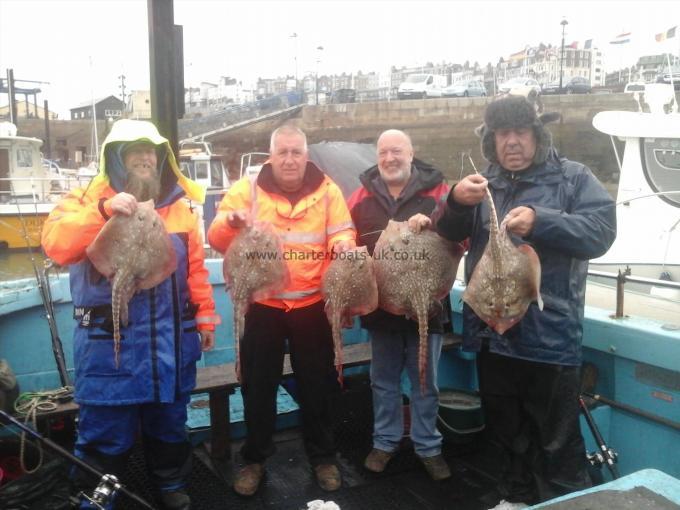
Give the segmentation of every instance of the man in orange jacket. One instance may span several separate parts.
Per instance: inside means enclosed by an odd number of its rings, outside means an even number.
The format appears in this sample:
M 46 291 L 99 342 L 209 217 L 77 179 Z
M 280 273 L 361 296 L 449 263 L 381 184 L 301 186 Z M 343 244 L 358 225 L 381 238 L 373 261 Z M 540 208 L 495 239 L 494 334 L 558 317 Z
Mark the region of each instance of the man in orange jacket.
M 196 382 L 196 361 L 213 346 L 215 325 L 218 321 L 205 263 L 198 216 L 182 196 L 201 202 L 205 191 L 180 173 L 169 143 L 150 122 L 126 120 L 115 122 L 103 145 L 99 173 L 88 186 L 71 192 L 50 213 L 42 233 L 42 245 L 46 254 L 61 265 L 69 265 L 70 285 L 76 323 L 74 337 L 75 399 L 80 405 L 78 435 L 74 454 L 103 472 L 120 476 L 140 428 L 151 477 L 165 509 L 189 509 L 190 501 L 185 489 L 191 456 L 185 427 L 189 397 Z M 121 328 L 120 365 L 114 364 L 114 345 L 112 332 L 111 285 L 106 279 L 98 277 L 85 251 L 113 215 L 132 215 L 140 202 L 153 199 L 171 240 L 178 264 L 174 273 L 153 288 L 139 291 L 130 299 L 128 325 Z M 88 482 L 79 472 L 75 481 L 78 488 L 86 488 Z M 85 501 L 80 508 L 95 508 Z
M 220 204 L 218 213 L 207 234 L 212 247 L 224 253 L 241 228 L 255 220 L 271 223 L 281 240 L 290 277 L 290 284 L 278 295 L 252 304 L 245 317 L 245 328 L 240 350 L 243 400 L 247 436 L 242 451 L 244 465 L 235 476 L 234 489 L 239 494 L 249 496 L 255 493 L 264 473 L 264 460 L 274 452 L 272 437 L 275 425 L 277 388 L 282 374 L 285 343 L 287 338 L 299 397 L 305 448 L 320 488 L 330 492 L 341 487 L 341 476 L 335 461 L 335 449 L 331 426 L 329 398 L 337 386 L 331 330 L 324 312 L 324 305 L 320 292 L 321 278 L 333 253 L 355 247 L 355 232 L 347 206 L 337 185 L 308 159 L 306 135 L 296 127 L 284 125 L 273 132 L 270 145 L 270 158 L 256 177 L 244 177 L 232 186 Z

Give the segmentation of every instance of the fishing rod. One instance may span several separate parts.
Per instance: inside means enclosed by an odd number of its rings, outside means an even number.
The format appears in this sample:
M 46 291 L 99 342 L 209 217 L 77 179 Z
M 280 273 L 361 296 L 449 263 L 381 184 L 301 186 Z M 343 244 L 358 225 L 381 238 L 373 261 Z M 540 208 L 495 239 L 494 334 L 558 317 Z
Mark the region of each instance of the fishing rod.
M 598 428 L 596 423 L 582 396 L 579 396 L 579 405 L 594 438 L 600 451 L 591 454 L 587 454 L 588 461 L 593 465 L 599 467 L 604 464 L 606 464 L 614 479 L 618 479 L 620 475 L 616 464 L 618 460 L 618 455 L 615 451 L 608 447 Z
M 145 500 L 128 489 L 122 484 L 118 480 L 114 475 L 103 473 L 93 467 L 88 463 L 77 457 L 53 441 L 43 436 L 26 425 L 17 420 L 5 412 L 0 409 L 0 417 L 4 418 L 8 423 L 17 427 L 58 454 L 84 471 L 95 476 L 100 480 L 91 497 L 83 493 L 80 495 L 96 506 L 96 508 L 103 509 L 112 502 L 115 495 L 119 491 L 137 503 L 150 510 L 154 510 L 154 507 Z
M 52 348 L 61 384 L 64 388 L 72 386 L 66 365 L 65 356 L 63 350 L 63 345 L 58 331 L 49 282 L 46 272 L 53 267 L 52 261 L 45 261 L 45 269 L 41 272 L 38 268 L 31 244 L 31 240 L 21 207 L 21 205 L 15 195 L 15 202 L 23 232 L 23 235 L 37 282 L 40 295 L 45 311 L 51 338 Z M 38 216 L 37 206 L 37 202 L 34 197 L 33 201 L 36 217 Z
M 62 386 L 67 387 L 72 386 L 66 365 L 62 342 L 60 338 L 57 326 L 55 313 L 48 273 L 49 270 L 54 268 L 54 262 L 50 259 L 44 260 L 44 269 L 42 273 L 42 280 L 39 284 L 41 296 L 46 312 L 46 317 L 50 330 L 53 352 Z
M 584 392 L 584 395 L 592 399 L 614 408 L 619 409 L 628 413 L 639 416 L 654 422 L 660 424 L 680 432 L 680 422 L 651 413 L 639 408 L 614 400 L 605 397 L 601 395 Z

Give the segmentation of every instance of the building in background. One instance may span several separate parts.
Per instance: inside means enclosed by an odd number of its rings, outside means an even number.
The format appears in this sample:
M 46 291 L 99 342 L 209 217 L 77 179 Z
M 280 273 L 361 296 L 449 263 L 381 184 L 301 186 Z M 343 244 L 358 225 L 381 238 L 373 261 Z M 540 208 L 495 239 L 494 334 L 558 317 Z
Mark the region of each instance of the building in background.
M 151 119 L 151 113 L 150 90 L 133 90 L 129 95 L 128 102 L 126 106 L 126 117 L 130 119 L 139 120 L 147 120 Z
M 120 99 L 112 95 L 107 97 L 88 101 L 70 109 L 71 115 L 71 120 L 83 120 L 92 119 L 93 102 L 97 120 L 115 120 L 122 117 L 125 110 L 125 103 Z

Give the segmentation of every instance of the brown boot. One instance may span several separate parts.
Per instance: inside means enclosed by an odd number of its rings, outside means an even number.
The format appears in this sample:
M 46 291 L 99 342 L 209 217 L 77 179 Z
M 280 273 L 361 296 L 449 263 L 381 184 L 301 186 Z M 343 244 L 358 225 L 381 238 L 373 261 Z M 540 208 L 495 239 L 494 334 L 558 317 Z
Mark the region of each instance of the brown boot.
M 420 461 L 421 461 L 430 477 L 435 481 L 440 481 L 451 477 L 451 472 L 449 467 L 441 454 L 440 454 L 428 457 L 419 457 Z
M 248 464 L 242 467 L 237 474 L 233 486 L 235 492 L 243 496 L 252 496 L 257 490 L 264 474 L 264 464 L 252 463 L 254 464 Z
M 337 490 L 341 487 L 342 481 L 341 475 L 339 469 L 333 464 L 321 464 L 314 467 L 317 482 L 321 489 L 329 492 Z
M 364 464 L 365 468 L 372 472 L 377 473 L 382 473 L 385 469 L 388 463 L 393 457 L 394 453 L 374 448 L 371 451 L 366 458 Z

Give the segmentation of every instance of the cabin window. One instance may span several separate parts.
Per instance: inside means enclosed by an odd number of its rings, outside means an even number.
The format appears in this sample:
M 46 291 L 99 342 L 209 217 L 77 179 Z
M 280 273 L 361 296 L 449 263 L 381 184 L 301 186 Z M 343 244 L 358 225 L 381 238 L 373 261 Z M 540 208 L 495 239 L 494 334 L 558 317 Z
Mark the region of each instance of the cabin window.
M 650 186 L 654 192 L 664 192 L 677 191 L 680 180 L 680 142 L 676 139 L 659 139 L 647 138 L 642 145 L 643 158 L 642 156 L 644 174 Z M 680 193 L 675 194 L 661 195 L 661 199 L 677 207 L 680 207 Z
M 208 179 L 209 175 L 209 167 L 208 162 L 201 161 L 195 163 L 196 175 L 196 179 L 199 180 L 204 179 Z
M 223 174 L 223 166 L 221 160 L 211 160 L 210 164 L 211 170 L 211 182 L 210 180 L 212 186 L 220 187 L 224 187 Z
M 16 152 L 17 160 L 17 166 L 24 168 L 29 168 L 33 166 L 32 150 L 27 149 L 23 149 L 19 148 Z

